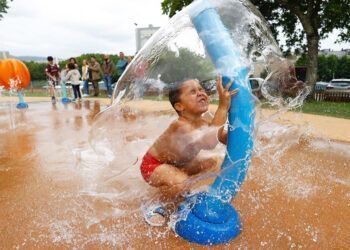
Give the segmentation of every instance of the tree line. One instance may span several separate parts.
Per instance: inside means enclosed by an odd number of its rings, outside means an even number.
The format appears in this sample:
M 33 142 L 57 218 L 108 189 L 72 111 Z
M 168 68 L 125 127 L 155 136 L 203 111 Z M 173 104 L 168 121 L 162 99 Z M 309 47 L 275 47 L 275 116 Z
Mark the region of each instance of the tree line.
M 328 82 L 333 79 L 337 79 L 342 78 L 350 79 L 350 57 L 346 56 L 338 57 L 334 55 L 324 56 L 326 55 L 319 55 L 318 57 L 318 61 L 317 80 L 320 81 Z M 296 63 L 296 66 L 304 66 L 308 64 L 308 58 L 305 54 L 300 57 Z
M 182 48 L 177 56 L 175 52 L 169 50 L 163 53 L 150 70 L 152 77 L 157 78 L 157 75 L 160 74 L 161 80 L 167 83 L 178 81 L 182 79 L 192 77 L 197 78 L 202 81 L 204 81 L 216 77 L 213 73 L 215 70 L 210 61 L 206 60 L 202 57 L 186 49 Z M 318 60 L 317 81 L 325 81 L 327 82 L 334 78 L 350 78 L 350 57 L 344 56 L 339 58 L 334 55 L 324 56 L 326 55 L 319 55 Z M 47 63 L 40 63 L 31 61 L 33 62 L 24 62 L 30 71 L 32 81 L 37 81 L 46 80 L 45 69 Z M 83 59 L 90 60 L 91 56 L 95 56 L 101 65 L 103 61 L 103 54 L 84 54 L 76 58 L 78 65 L 81 66 Z M 308 63 L 308 56 L 304 54 L 296 61 L 296 66 L 300 66 L 305 67 Z M 118 55 L 110 55 L 110 59 L 113 61 L 114 65 L 119 59 Z M 58 62 L 61 69 L 68 63 L 68 60 Z M 118 78 L 116 70 L 113 76 L 114 83 Z M 191 65 L 191 67 L 187 67 L 183 65 Z

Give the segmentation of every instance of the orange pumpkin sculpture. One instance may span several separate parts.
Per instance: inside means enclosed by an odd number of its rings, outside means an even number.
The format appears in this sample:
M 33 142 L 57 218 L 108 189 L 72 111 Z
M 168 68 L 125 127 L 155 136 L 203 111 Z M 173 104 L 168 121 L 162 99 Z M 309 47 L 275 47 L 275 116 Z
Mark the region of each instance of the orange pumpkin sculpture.
M 18 60 L 14 59 L 3 59 L 5 60 L 0 60 L 0 86 L 3 86 L 5 89 L 10 90 L 18 90 L 26 88 L 30 82 L 30 74 L 28 69 L 24 63 Z

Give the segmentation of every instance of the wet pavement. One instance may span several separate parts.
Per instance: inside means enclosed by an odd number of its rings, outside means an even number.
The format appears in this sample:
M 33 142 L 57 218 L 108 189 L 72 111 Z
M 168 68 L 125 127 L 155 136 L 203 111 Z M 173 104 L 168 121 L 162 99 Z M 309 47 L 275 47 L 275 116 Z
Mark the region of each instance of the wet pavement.
M 180 238 L 167 228 L 153 228 L 146 225 L 143 220 L 140 209 L 141 204 L 146 199 L 154 197 L 154 191 L 145 184 L 138 172 L 138 158 L 157 135 L 156 127 L 165 128 L 173 117 L 160 114 L 157 118 L 158 125 L 154 125 L 155 117 L 144 117 L 116 124 L 112 123 L 113 117 L 107 118 L 109 136 L 121 152 L 98 154 L 89 146 L 92 140 L 90 131 L 100 128 L 92 126 L 95 115 L 107 107 L 96 101 L 86 101 L 66 105 L 44 102 L 31 104 L 28 110 L 18 111 L 13 105 L 0 103 L 0 249 L 7 249 L 46 249 L 50 248 L 107 249 L 119 248 L 144 249 L 168 249 L 201 248 Z M 240 248 L 283 249 L 347 249 L 350 244 L 350 197 L 349 144 L 333 142 L 309 137 L 303 134 L 296 136 L 296 132 L 278 134 L 278 129 L 271 134 L 265 132 L 258 136 L 259 144 L 247 178 L 233 203 L 240 214 L 243 225 L 243 232 L 228 245 L 215 247 L 218 248 L 236 249 Z M 125 154 L 134 149 L 135 154 L 127 160 Z M 147 127 L 143 135 L 137 135 L 141 127 Z

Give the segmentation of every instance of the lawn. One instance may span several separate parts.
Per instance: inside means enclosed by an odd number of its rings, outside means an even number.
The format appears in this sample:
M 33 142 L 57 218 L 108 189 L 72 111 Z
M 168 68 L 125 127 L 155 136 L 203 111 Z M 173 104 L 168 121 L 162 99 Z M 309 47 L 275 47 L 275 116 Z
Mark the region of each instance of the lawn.
M 337 117 L 342 118 L 350 119 L 350 102 L 336 102 L 322 101 L 318 102 L 314 101 L 307 101 L 301 108 L 302 113 L 307 113 L 321 115 Z
M 306 113 L 320 115 L 336 117 L 341 118 L 350 119 L 350 102 L 339 102 L 321 101 L 317 102 L 313 100 L 309 101 L 306 101 L 301 108 L 295 109 L 291 111 L 294 111 Z M 269 104 L 262 101 L 261 107 L 264 108 L 272 108 Z M 214 104 L 218 104 L 218 100 L 213 100 L 212 103 Z

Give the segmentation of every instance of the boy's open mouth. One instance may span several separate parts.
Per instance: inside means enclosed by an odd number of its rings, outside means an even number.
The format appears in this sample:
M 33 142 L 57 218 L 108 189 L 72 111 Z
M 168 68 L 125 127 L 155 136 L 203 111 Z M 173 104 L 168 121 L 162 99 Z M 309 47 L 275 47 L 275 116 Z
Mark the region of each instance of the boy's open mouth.
M 204 97 L 200 97 L 202 98 L 199 98 L 198 102 L 202 105 L 204 105 L 208 104 L 208 102 L 206 98 Z

